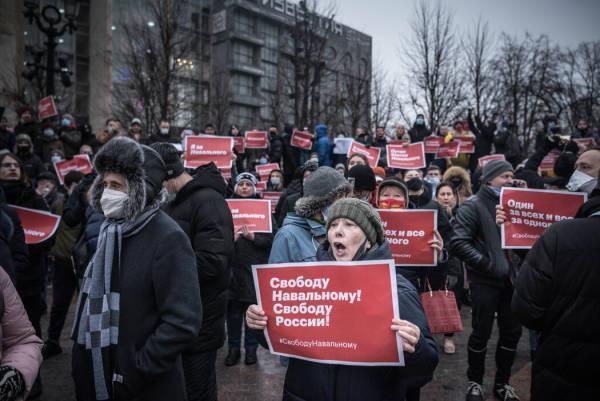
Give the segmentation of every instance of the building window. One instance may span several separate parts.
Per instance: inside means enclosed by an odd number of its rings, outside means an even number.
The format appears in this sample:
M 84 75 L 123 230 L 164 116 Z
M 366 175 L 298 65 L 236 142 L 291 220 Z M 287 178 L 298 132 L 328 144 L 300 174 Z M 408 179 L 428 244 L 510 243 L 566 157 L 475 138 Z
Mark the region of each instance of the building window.
M 247 14 L 243 13 L 236 13 L 234 21 L 235 30 L 239 32 L 250 34 L 255 34 L 255 19 L 251 16 Z
M 263 89 L 271 91 L 277 91 L 277 65 L 269 63 L 263 63 L 263 67 L 265 75 L 262 77 L 262 81 L 261 85 Z
M 252 96 L 255 94 L 254 87 L 254 79 L 252 76 L 241 74 L 234 74 L 232 78 L 233 87 L 232 90 L 234 95 L 243 96 Z
M 232 107 L 232 123 L 239 125 L 242 129 L 246 130 L 250 130 L 254 128 L 254 120 L 255 110 L 250 107 L 240 105 L 236 105 Z
M 237 63 L 250 65 L 254 65 L 254 48 L 250 45 L 244 43 L 238 42 L 234 42 L 233 48 L 234 58 L 234 62 Z

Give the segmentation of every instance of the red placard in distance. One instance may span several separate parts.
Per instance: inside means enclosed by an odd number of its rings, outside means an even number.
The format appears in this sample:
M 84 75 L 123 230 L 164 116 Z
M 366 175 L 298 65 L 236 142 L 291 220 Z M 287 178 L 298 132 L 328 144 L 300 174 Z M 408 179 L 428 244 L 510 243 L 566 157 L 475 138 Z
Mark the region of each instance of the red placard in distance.
M 185 151 L 184 167 L 189 168 L 196 168 L 214 161 L 217 168 L 232 168 L 232 160 L 231 156 L 233 145 L 233 138 L 229 137 L 207 136 L 203 135 L 201 136 L 186 136 L 184 139 L 184 153 Z
M 313 137 L 312 133 L 304 131 L 299 131 L 295 130 L 292 134 L 290 141 L 291 146 L 306 150 L 311 150 L 313 143 Z
M 450 141 L 452 142 L 445 143 L 440 146 L 435 156 L 436 159 L 449 158 L 454 158 L 458 157 L 460 144 L 458 141 Z
M 459 153 L 464 153 L 469 154 L 474 153 L 475 147 L 475 138 L 470 136 L 458 136 L 453 139 L 459 142 Z
M 245 134 L 245 147 L 248 149 L 264 149 L 268 148 L 269 141 L 268 138 L 268 133 L 265 131 L 247 131 Z
M 281 168 L 280 167 L 278 163 L 267 163 L 269 164 L 260 165 L 260 164 L 255 166 L 255 170 L 256 172 L 259 176 L 261 181 L 266 181 L 273 170 L 277 170 Z
M 425 153 L 432 154 L 438 153 L 437 152 L 439 147 L 445 142 L 445 138 L 444 137 L 436 136 L 429 136 L 425 138 L 424 137 L 423 144 L 424 142 Z
M 366 146 L 354 140 L 348 150 L 347 156 L 349 159 L 352 155 L 357 153 L 366 156 L 369 162 L 370 167 L 373 168 L 377 167 L 379 161 L 381 150 L 380 148 L 374 147 L 367 148 Z
M 271 211 L 273 214 L 275 213 L 277 204 L 281 196 L 282 192 L 274 191 L 263 191 L 262 194 L 262 198 L 266 200 L 270 200 L 271 202 Z
M 426 167 L 424 148 L 423 142 L 417 142 L 417 143 L 402 145 L 387 145 L 387 164 L 389 168 L 412 169 L 418 169 Z
M 64 178 L 69 172 L 74 170 L 79 171 L 85 175 L 89 174 L 93 172 L 93 167 L 89 158 L 88 154 L 80 154 L 75 156 L 71 159 L 67 159 L 57 162 L 53 163 L 54 168 L 61 185 L 64 185 Z
M 40 99 L 38 103 L 38 120 L 41 121 L 48 118 L 58 115 L 58 111 L 55 104 L 53 96 L 47 96 L 47 97 Z
M 241 154 L 245 153 L 245 138 L 242 136 L 234 136 L 236 137 L 232 137 L 234 142 L 234 149 L 237 153 Z
M 249 230 L 255 232 L 272 233 L 271 210 L 270 200 L 254 199 L 226 199 L 232 215 L 234 224 L 234 232 L 236 232 L 244 225 L 248 226 Z
M 506 159 L 504 154 L 492 154 L 494 155 L 489 155 L 481 157 L 478 159 L 478 163 L 479 167 L 483 168 L 488 162 L 496 160 L 500 160 L 505 161 Z

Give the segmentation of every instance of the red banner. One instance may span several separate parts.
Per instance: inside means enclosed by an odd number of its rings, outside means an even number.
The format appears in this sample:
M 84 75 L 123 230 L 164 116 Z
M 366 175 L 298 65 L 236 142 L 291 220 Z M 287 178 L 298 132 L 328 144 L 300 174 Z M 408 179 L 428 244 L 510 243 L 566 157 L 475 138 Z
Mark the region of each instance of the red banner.
M 221 168 L 219 170 L 221 174 L 225 180 L 228 180 L 232 178 L 232 168 Z
M 557 191 L 515 188 L 502 188 L 500 202 L 507 216 L 507 220 L 501 227 L 502 248 L 530 249 L 547 228 L 556 222 L 574 217 L 578 209 L 587 199 L 587 193 L 575 193 L 563 191 Z
M 441 145 L 445 143 L 445 139 L 444 137 L 436 136 L 429 136 L 423 139 L 425 149 L 425 153 L 431 154 L 435 154 L 438 150 Z
M 12 209 L 13 208 L 19 217 L 25 234 L 25 241 L 27 245 L 37 244 L 45 241 L 52 237 L 56 231 L 62 217 L 49 213 L 49 212 L 9 205 Z
M 450 141 L 452 142 L 441 144 L 435 156 L 436 159 L 449 158 L 454 158 L 458 157 L 460 143 L 457 141 Z
M 587 138 L 576 138 L 572 140 L 577 143 L 584 150 L 586 150 L 595 146 L 595 142 L 594 138 L 589 137 Z
M 554 149 L 543 158 L 541 163 L 539 167 L 541 171 L 548 171 L 552 172 L 556 163 L 556 162 L 560 156 L 561 152 L 557 149 Z
M 93 168 L 90 160 L 88 154 L 79 154 L 81 155 L 76 155 L 71 159 L 53 163 L 56 174 L 60 181 L 61 185 L 64 185 L 64 178 L 69 172 L 74 170 L 79 171 L 85 175 L 89 174 L 93 172 Z
M 351 145 L 348 149 L 347 157 L 350 158 L 354 154 L 361 154 L 367 157 L 370 167 L 373 168 L 377 167 L 378 163 L 380 157 L 381 149 L 376 147 L 372 147 L 368 148 L 364 145 L 358 142 L 353 141 Z
M 280 167 L 278 163 L 271 163 L 267 164 L 261 165 L 256 165 L 255 168 L 256 173 L 259 175 L 261 181 L 265 181 L 268 180 L 270 173 L 274 170 L 280 169 Z
M 257 192 L 262 192 L 266 191 L 267 187 L 267 182 L 265 181 L 260 181 L 256 184 L 256 188 Z
M 481 157 L 478 160 L 479 167 L 483 168 L 488 162 L 496 160 L 500 160 L 505 161 L 506 159 L 504 154 L 492 154 L 494 155 L 489 155 Z
M 389 261 L 332 262 L 294 263 L 252 266 L 258 302 L 269 319 L 264 333 L 271 353 L 323 363 L 351 365 L 387 365 L 404 366 L 404 358 L 400 338 L 390 327 L 393 318 L 402 316 L 398 306 L 395 267 Z
M 48 118 L 58 115 L 58 111 L 55 104 L 53 96 L 48 96 L 38 101 L 38 120 L 41 121 Z
M 271 202 L 267 200 L 253 199 L 229 199 L 227 200 L 233 219 L 235 233 L 245 224 L 251 232 L 259 232 L 272 233 L 271 211 Z
M 281 196 L 282 192 L 272 191 L 268 191 L 270 192 L 263 191 L 262 194 L 262 199 L 271 201 L 271 213 L 273 214 L 275 213 L 277 204 Z
M 232 160 L 231 156 L 233 145 L 233 141 L 232 137 L 202 136 L 186 136 L 184 140 L 185 157 L 184 162 L 184 167 L 189 168 L 196 168 L 214 161 L 217 168 L 232 168 Z
M 458 136 L 454 138 L 454 140 L 459 142 L 459 153 L 465 153 L 469 154 L 474 153 L 475 149 L 475 138 L 470 136 Z
M 411 144 L 403 145 L 387 145 L 387 164 L 389 168 L 410 169 L 417 169 L 424 168 L 426 165 L 423 141 Z
M 437 228 L 437 210 L 408 210 L 386 209 L 377 209 L 382 220 L 385 235 L 390 247 L 396 265 L 409 266 L 437 266 L 437 252 L 427 243 L 435 238 L 434 232 Z
M 269 141 L 268 138 L 268 133 L 265 131 L 249 131 L 245 133 L 245 147 L 249 149 L 264 149 L 268 148 Z
M 245 153 L 245 138 L 242 136 L 235 136 L 237 137 L 233 137 L 234 145 L 234 150 L 239 154 L 241 154 Z
M 291 137 L 290 142 L 291 146 L 307 150 L 311 149 L 313 144 L 312 141 L 314 136 L 310 132 L 302 131 L 294 131 Z

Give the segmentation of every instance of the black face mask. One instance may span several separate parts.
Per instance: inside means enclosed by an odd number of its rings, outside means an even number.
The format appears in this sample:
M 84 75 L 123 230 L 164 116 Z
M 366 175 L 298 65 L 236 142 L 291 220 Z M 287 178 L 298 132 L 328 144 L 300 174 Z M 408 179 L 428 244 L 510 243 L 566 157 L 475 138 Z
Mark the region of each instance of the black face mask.
M 421 207 L 426 204 L 431 200 L 431 196 L 429 195 L 428 191 L 424 191 L 421 195 L 413 195 L 409 196 L 409 199 L 412 204 L 417 207 Z
M 29 145 L 21 145 L 17 146 L 17 152 L 20 153 L 29 153 L 29 152 L 31 148 Z
M 421 190 L 423 186 L 423 182 L 421 178 L 417 177 L 415 177 L 410 179 L 410 180 L 406 182 L 406 187 L 411 191 L 417 191 Z

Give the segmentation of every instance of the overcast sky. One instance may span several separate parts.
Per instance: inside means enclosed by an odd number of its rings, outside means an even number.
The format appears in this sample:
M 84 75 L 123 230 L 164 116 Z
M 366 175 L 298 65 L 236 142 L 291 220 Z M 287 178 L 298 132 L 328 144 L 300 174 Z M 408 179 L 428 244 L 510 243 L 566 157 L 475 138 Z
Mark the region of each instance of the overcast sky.
M 575 46 L 582 41 L 600 40 L 600 0 L 441 0 L 454 11 L 455 21 L 464 31 L 473 25 L 480 15 L 489 23 L 491 31 L 497 35 L 501 32 L 522 35 L 527 31 L 535 35 L 545 33 L 554 41 L 563 46 Z M 398 53 L 403 37 L 410 35 L 410 21 L 413 14 L 415 0 L 336 0 L 338 20 L 373 37 L 373 59 L 382 61 L 389 73 L 399 75 L 401 70 Z

